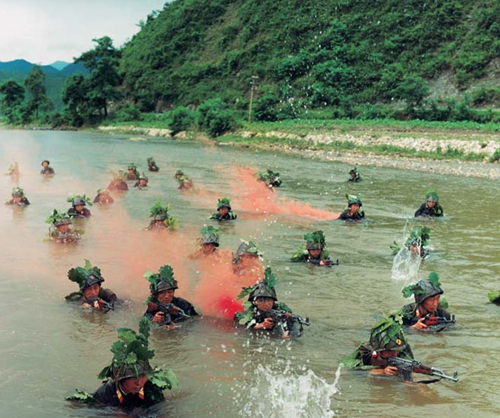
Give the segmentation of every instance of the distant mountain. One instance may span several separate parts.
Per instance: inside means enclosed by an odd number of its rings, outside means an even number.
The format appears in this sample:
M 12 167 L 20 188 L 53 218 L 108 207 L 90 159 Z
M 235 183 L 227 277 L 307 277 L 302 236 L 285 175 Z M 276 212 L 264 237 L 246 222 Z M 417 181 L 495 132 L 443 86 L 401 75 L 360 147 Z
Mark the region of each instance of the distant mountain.
M 15 71 L 27 74 L 30 72 L 34 64 L 22 59 L 6 62 L 0 62 L 0 70 L 7 71 Z M 49 65 L 41 66 L 41 68 L 47 73 L 58 73 L 59 70 Z
M 50 65 L 50 66 L 60 71 L 62 70 L 69 65 L 70 65 L 70 63 L 62 61 L 57 61 L 51 64 Z
M 88 75 L 88 71 L 81 62 L 76 64 L 73 63 L 66 66 L 66 67 L 61 70 L 61 74 L 63 74 L 67 76 L 70 76 L 79 73 L 83 73 L 84 75 Z

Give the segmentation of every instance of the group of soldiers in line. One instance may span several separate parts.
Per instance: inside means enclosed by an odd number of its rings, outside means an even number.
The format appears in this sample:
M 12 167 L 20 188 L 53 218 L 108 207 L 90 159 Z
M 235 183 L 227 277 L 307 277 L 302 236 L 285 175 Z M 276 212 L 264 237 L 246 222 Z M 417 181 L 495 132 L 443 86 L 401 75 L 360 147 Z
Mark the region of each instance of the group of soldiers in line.
M 113 345 L 113 361 L 98 376 L 106 381 L 94 394 L 78 391 L 70 399 L 120 406 L 126 409 L 153 404 L 163 400 L 163 390 L 177 386 L 177 380 L 173 372 L 150 367 L 150 361 L 154 355 L 148 344 L 150 324 L 169 329 L 175 328 L 178 323 L 199 316 L 195 307 L 187 300 L 174 296 L 178 286 L 172 267 L 164 264 L 156 274 L 146 270 L 145 277 L 149 284 L 150 294 L 145 312 L 139 326 L 139 332 L 124 328 L 118 331 L 119 341 Z M 414 296 L 415 302 L 388 316 L 373 327 L 369 342 L 361 345 L 351 357 L 344 359 L 344 363 L 350 367 L 360 369 L 371 369 L 374 374 L 399 375 L 406 364 L 394 363 L 394 358 L 409 361 L 413 371 L 449 378 L 439 369 L 429 368 L 416 361 L 403 333 L 403 325 L 421 331 L 443 330 L 456 320 L 447 312 L 440 298 L 443 293 L 437 274 L 433 272 L 427 278 L 402 290 L 405 297 Z M 243 288 L 237 299 L 245 299 L 242 311 L 236 313 L 234 321 L 256 331 L 276 332 L 283 338 L 300 337 L 304 326 L 309 326 L 309 319 L 297 315 L 283 302 L 278 300 L 276 289 L 277 278 L 270 268 L 266 268 L 264 274 L 256 284 Z M 85 266 L 69 269 L 68 278 L 79 285 L 79 291 L 67 296 L 67 301 L 77 301 L 82 308 L 106 312 L 114 309 L 119 300 L 114 292 L 101 286 L 104 280 L 99 268 L 86 261 Z M 47 221 L 51 224 L 51 235 L 57 243 L 75 242 L 70 235 L 79 233 L 70 229 L 73 218 L 87 218 L 92 215 L 86 207 L 92 202 L 84 195 L 69 197 L 72 206 L 68 212 L 54 211 Z M 317 266 L 339 265 L 330 259 L 323 230 L 304 234 L 305 246 L 301 245 L 293 255 L 290 261 L 307 263 Z M 138 174 L 135 164 L 129 164 L 127 173 L 119 172 L 105 191 L 100 188 L 93 203 L 105 204 L 114 203 L 109 190 L 128 190 L 127 181 L 136 181 L 135 188 L 148 188 L 148 179 Z M 150 211 L 151 222 L 147 229 L 174 229 L 177 221 L 168 212 L 170 208 L 157 201 Z M 234 254 L 233 261 L 235 271 L 244 271 L 245 260 L 261 260 L 261 255 L 254 242 L 243 242 Z M 200 256 L 210 256 L 216 253 L 219 242 L 218 228 L 204 225 L 199 242 Z M 348 206 L 340 216 L 342 220 L 359 221 L 364 218 L 360 197 L 347 194 Z M 415 216 L 444 216 L 435 192 L 429 192 Z M 238 219 L 232 210 L 229 198 L 219 198 L 216 212 L 209 219 L 224 222 Z M 405 243 L 409 249 L 416 245 L 418 256 L 424 256 L 422 250 L 426 231 L 412 231 L 414 237 Z M 259 173 L 259 178 L 269 187 L 278 187 L 282 185 L 279 173 Z M 180 190 L 193 188 L 193 182 L 179 169 L 175 174 Z M 17 186 L 9 204 L 21 206 L 29 204 L 21 189 Z M 42 175 L 55 175 L 48 161 L 43 161 Z M 160 171 L 152 158 L 148 158 L 148 170 L 155 172 Z M 361 181 L 358 169 L 350 171 L 351 182 Z M 405 380 L 411 380 L 411 374 L 405 373 Z

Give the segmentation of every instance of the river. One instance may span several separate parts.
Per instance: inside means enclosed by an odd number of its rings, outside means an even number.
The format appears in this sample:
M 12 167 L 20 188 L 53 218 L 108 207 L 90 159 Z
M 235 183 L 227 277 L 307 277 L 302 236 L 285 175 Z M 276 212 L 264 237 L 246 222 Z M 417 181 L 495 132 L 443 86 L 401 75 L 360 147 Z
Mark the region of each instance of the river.
M 201 227 L 215 209 L 218 197 L 229 196 L 239 220 L 221 227 L 221 251 L 235 251 L 242 239 L 254 239 L 278 278 L 277 295 L 297 313 L 310 318 L 311 324 L 300 340 L 292 341 L 255 337 L 223 318 L 207 316 L 173 331 L 154 330 L 150 344 L 157 354 L 151 363 L 175 370 L 180 384 L 150 416 L 202 417 L 390 417 L 440 416 L 445 417 L 497 417 L 500 413 L 498 367 L 496 360 L 500 344 L 497 334 L 500 308 L 487 303 L 487 292 L 500 287 L 498 244 L 500 238 L 499 187 L 498 181 L 376 167 L 360 167 L 363 183 L 347 184 L 349 165 L 265 151 L 252 151 L 183 141 L 78 132 L 0 131 L 0 165 L 2 173 L 17 160 L 22 174 L 19 181 L 32 205 L 20 211 L 6 205 L 0 211 L 2 258 L 0 269 L 0 415 L 21 418 L 122 416 L 114 410 L 75 406 L 63 399 L 77 388 L 91 392 L 99 386 L 96 374 L 111 361 L 110 345 L 116 340 L 116 327 L 137 328 L 149 287 L 142 273 L 171 263 L 179 281 L 179 295 L 203 305 L 203 294 L 195 294 L 204 273 L 198 261 L 190 258 Z M 340 359 L 368 339 L 370 328 L 382 313 L 410 303 L 401 296 L 401 289 L 408 281 L 391 279 L 391 242 L 401 240 L 409 227 L 426 224 L 431 228 L 431 256 L 421 264 L 421 278 L 437 270 L 451 310 L 459 323 L 453 330 L 432 335 L 411 333 L 407 334 L 416 358 L 448 372 L 458 370 L 460 381 L 408 386 L 395 379 L 369 376 L 364 372 L 339 371 Z M 149 156 L 154 156 L 161 171 L 149 174 L 149 190 L 128 190 L 111 207 L 90 207 L 94 216 L 81 227 L 86 231 L 79 245 L 63 246 L 43 241 L 48 227 L 45 221 L 54 208 L 68 209 L 67 196 L 73 193 L 95 196 L 96 190 L 109 184 L 111 173 L 133 161 L 144 171 Z M 101 269 L 107 285 L 126 301 L 109 314 L 85 313 L 63 300 L 65 295 L 78 289 L 65 277 L 70 267 L 83 266 L 86 257 Z M 341 264 L 328 269 L 290 263 L 289 259 L 305 233 L 320 229 L 325 233 L 330 255 Z M 148 223 L 149 208 L 157 198 L 171 205 L 171 214 L 179 219 L 179 230 L 164 236 L 142 230 Z M 250 194 L 249 168 L 279 171 L 284 185 L 273 194 Z M 438 191 L 446 218 L 418 223 L 412 217 L 430 187 Z M 367 220 L 357 225 L 330 220 L 345 207 L 345 193 L 360 194 Z M 190 193 L 180 192 L 172 175 L 180 168 L 193 179 L 196 189 Z M 57 174 L 47 181 L 38 174 L 42 159 L 49 159 Z M 7 175 L 0 177 L 0 194 L 7 199 L 14 184 Z M 273 209 L 265 213 L 266 199 Z M 215 294 L 226 291 L 214 285 Z

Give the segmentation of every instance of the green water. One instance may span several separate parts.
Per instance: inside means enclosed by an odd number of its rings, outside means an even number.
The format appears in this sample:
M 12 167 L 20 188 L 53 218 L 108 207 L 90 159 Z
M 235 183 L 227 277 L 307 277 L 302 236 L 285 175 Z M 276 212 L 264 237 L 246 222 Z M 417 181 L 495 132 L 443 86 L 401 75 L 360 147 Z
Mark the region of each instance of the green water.
M 116 338 L 115 328 L 125 326 L 136 328 L 145 306 L 141 303 L 148 287 L 141 274 L 153 262 L 139 250 L 147 246 L 148 234 L 137 226 L 146 226 L 149 208 L 157 197 L 169 202 L 180 226 L 175 233 L 192 243 L 221 195 L 231 197 L 240 219 L 221 230 L 221 247 L 235 251 L 241 239 L 254 238 L 279 279 L 278 296 L 296 312 L 311 319 L 311 326 L 298 342 L 256 338 L 220 319 L 204 318 L 172 332 L 154 331 L 150 344 L 157 352 L 152 364 L 173 368 L 180 380 L 180 388 L 166 393 L 167 401 L 150 416 L 203 417 L 331 417 L 414 417 L 420 415 L 494 417 L 500 413 L 497 355 L 500 343 L 497 333 L 500 308 L 487 304 L 487 290 L 498 289 L 500 221 L 498 213 L 499 182 L 408 171 L 367 167 L 360 167 L 364 183 L 345 184 L 350 167 L 343 164 L 304 159 L 285 155 L 155 139 L 145 141 L 131 140 L 129 136 L 57 132 L 0 131 L 0 167 L 3 172 L 17 159 L 23 176 L 19 179 L 33 205 L 21 211 L 6 206 L 0 210 L 2 253 L 0 276 L 0 405 L 1 417 L 84 417 L 121 416 L 114 411 L 75 407 L 64 400 L 76 387 L 92 392 L 100 385 L 95 375 L 111 360 L 110 346 Z M 451 310 L 460 324 L 449 332 L 432 335 L 411 333 L 408 337 L 417 358 L 449 372 L 459 371 L 460 382 L 407 386 L 395 379 L 369 377 L 365 372 L 341 372 L 337 386 L 333 383 L 341 358 L 367 339 L 378 312 L 395 309 L 406 303 L 399 290 L 407 283 L 391 279 L 392 256 L 388 245 L 402 238 L 404 229 L 416 224 L 411 218 L 428 188 L 437 188 L 447 218 L 425 223 L 430 226 L 432 255 L 421 265 L 421 278 L 433 270 L 438 271 Z M 110 208 L 91 207 L 94 216 L 84 227 L 86 233 L 78 246 L 65 247 L 42 241 L 49 225 L 43 223 L 54 208 L 67 209 L 66 197 L 73 192 L 94 196 L 96 190 L 109 184 L 110 172 L 133 161 L 144 170 L 148 156 L 155 156 L 161 172 L 149 174 L 151 189 L 144 191 L 130 190 Z M 245 190 L 233 181 L 237 165 L 279 171 L 285 186 L 276 192 L 286 199 L 309 203 L 312 207 L 339 212 L 344 206 L 345 192 L 361 194 L 368 221 L 358 225 L 291 215 L 260 216 L 237 210 Z M 75 289 L 64 274 L 90 256 L 103 271 L 107 283 L 118 295 L 127 294 L 125 305 L 106 315 L 86 314 L 64 301 L 64 296 Z M 288 261 L 305 232 L 323 229 L 332 258 L 341 264 L 330 269 L 310 267 Z M 192 284 L 198 280 L 197 262 L 189 259 L 182 248 L 169 245 L 150 257 L 181 260 Z M 179 192 L 172 173 L 181 167 L 204 192 L 203 197 Z M 50 159 L 57 176 L 45 182 L 38 173 L 42 159 Z M 120 235 L 112 227 L 115 212 L 128 216 L 130 225 L 120 225 Z M 8 176 L 0 177 L 0 194 L 7 199 L 13 184 Z M 134 283 L 133 291 L 125 283 Z

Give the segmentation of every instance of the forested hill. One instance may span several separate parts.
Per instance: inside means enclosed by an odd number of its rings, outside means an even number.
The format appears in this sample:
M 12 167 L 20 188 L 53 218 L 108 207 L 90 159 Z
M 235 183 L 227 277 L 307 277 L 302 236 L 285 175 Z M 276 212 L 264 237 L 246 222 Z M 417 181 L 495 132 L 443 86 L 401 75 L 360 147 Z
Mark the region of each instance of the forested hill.
M 436 98 L 442 103 L 444 99 L 462 96 L 463 91 L 470 91 L 479 104 L 498 105 L 500 94 L 494 83 L 500 79 L 500 2 L 487 0 L 190 0 L 177 0 L 167 4 L 161 12 L 148 18 L 141 30 L 124 48 L 120 67 L 124 77 L 124 92 L 145 111 L 160 110 L 177 105 L 197 104 L 214 97 L 221 97 L 241 108 L 248 105 L 251 76 L 257 76 L 256 99 L 287 103 L 302 108 L 338 108 L 341 113 L 371 103 L 402 103 L 408 106 L 420 106 L 423 99 Z

